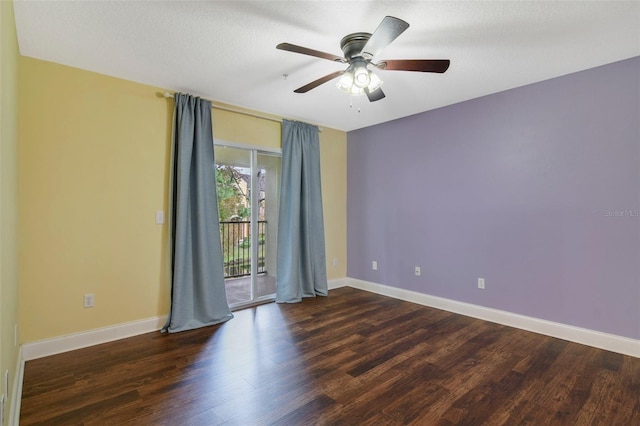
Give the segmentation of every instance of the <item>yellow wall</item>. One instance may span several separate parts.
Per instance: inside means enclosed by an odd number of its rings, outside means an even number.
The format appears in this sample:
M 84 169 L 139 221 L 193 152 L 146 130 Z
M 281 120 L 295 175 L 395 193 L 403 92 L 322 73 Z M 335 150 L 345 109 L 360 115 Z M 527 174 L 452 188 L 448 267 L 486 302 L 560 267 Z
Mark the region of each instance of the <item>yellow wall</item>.
M 15 381 L 18 349 L 14 342 L 14 327 L 18 322 L 18 247 L 16 227 L 17 223 L 17 149 L 18 142 L 17 129 L 18 90 L 17 69 L 18 53 L 12 3 L 1 1 L 0 6 L 0 366 L 1 378 L 0 383 L 4 383 L 4 374 L 8 370 L 10 387 L 5 405 L 5 424 L 8 423 L 9 411 L 13 398 L 11 386 Z M 4 394 L 4 386 L 0 386 L 0 394 Z
M 23 343 L 160 315 L 167 311 L 169 301 L 162 259 L 163 227 L 154 224 L 154 211 L 163 209 L 166 204 L 169 110 L 166 101 L 154 97 L 154 88 L 37 60 L 21 57 L 19 64 L 20 107 L 19 111 L 20 271 L 21 304 L 20 313 Z M 84 293 L 95 293 L 95 307 L 87 310 L 81 306 Z
M 19 62 L 20 82 L 19 160 L 20 220 L 20 275 L 21 301 L 20 314 L 23 343 L 166 314 L 169 306 L 169 287 L 163 253 L 167 244 L 166 227 L 154 223 L 155 210 L 166 210 L 170 133 L 173 102 L 156 96 L 163 90 L 43 61 L 22 57 Z M 322 156 L 332 160 L 323 166 L 323 185 L 329 278 L 344 278 L 346 272 L 346 133 L 325 128 L 321 135 Z M 280 124 L 214 109 L 214 136 L 222 140 L 270 147 L 280 147 Z M 95 308 L 82 308 L 83 293 L 95 293 Z M 339 258 L 339 267 L 332 267 L 332 258 Z
M 347 185 L 347 153 L 346 149 L 347 139 L 346 132 L 328 128 L 324 128 L 320 134 L 323 209 L 325 229 L 325 237 L 327 268 L 328 280 L 346 278 L 346 241 L 347 231 L 346 227 Z

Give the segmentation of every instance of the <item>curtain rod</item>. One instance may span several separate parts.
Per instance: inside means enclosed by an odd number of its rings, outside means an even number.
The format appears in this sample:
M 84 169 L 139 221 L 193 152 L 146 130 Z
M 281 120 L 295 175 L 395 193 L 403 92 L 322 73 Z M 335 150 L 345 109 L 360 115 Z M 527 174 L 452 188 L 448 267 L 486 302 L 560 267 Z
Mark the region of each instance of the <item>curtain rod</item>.
M 211 108 L 225 111 L 237 113 L 253 117 L 267 120 L 275 122 L 282 123 L 282 120 L 255 113 L 251 113 L 239 110 L 232 108 L 215 105 L 211 101 Z M 168 92 L 164 92 L 163 95 L 165 98 L 169 98 L 174 99 L 174 94 Z
M 240 114 L 256 118 L 262 119 L 279 123 L 282 123 L 283 119 L 278 119 L 264 115 L 260 114 L 247 112 L 233 108 L 215 105 L 210 100 L 211 104 L 211 108 Z M 174 99 L 174 94 L 166 91 L 161 94 L 166 98 Z M 322 132 L 322 128 L 317 125 L 319 132 Z

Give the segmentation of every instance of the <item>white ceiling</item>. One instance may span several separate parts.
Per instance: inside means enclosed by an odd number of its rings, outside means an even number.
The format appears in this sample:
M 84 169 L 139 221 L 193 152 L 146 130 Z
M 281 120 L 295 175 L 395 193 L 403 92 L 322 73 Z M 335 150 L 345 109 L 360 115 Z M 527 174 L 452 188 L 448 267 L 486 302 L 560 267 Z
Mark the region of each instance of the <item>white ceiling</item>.
M 640 2 L 602 1 L 493 1 L 238 1 L 47 1 L 15 0 L 15 14 L 20 52 L 24 55 L 172 90 L 194 94 L 216 101 L 347 131 L 372 125 L 500 91 L 640 55 Z M 293 90 L 328 73 L 345 68 L 342 64 L 275 49 L 278 43 L 287 42 L 342 56 L 339 39 L 351 32 L 373 32 L 386 14 L 406 20 L 412 26 L 374 59 L 451 59 L 451 66 L 445 74 L 390 71 L 379 71 L 387 98 L 372 104 L 364 97 L 354 98 L 350 109 L 350 97 L 339 91 L 331 81 L 305 94 L 294 94 Z

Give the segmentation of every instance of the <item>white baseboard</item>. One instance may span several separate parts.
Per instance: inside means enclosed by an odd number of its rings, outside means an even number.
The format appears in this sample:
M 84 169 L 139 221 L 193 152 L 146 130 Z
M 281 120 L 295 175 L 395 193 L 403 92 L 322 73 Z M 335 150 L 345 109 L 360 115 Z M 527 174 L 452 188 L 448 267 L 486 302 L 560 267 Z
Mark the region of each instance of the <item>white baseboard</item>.
M 347 286 L 415 303 L 538 333 L 640 358 L 640 340 L 633 339 L 531 317 L 500 310 L 489 308 L 379 284 L 350 278 L 342 278 L 328 281 L 329 290 Z M 87 331 L 25 344 L 21 348 L 21 362 L 108 342 L 158 330 L 165 324 L 167 317 L 161 316 Z
M 24 368 L 25 362 L 23 356 L 22 347 L 19 348 L 12 390 L 12 397 L 8 420 L 8 426 L 19 426 L 19 421 L 21 402 L 22 388 L 24 373 Z
M 345 278 L 345 285 L 355 288 L 427 306 L 505 325 L 586 345 L 640 358 L 640 340 L 620 336 L 535 318 L 500 310 L 475 305 L 384 285 L 350 278 Z
M 26 361 L 91 346 L 150 332 L 160 330 L 167 320 L 167 316 L 161 316 L 116 325 L 58 337 L 24 344 L 22 348 L 23 359 Z
M 166 322 L 168 316 L 160 316 L 146 319 L 72 334 L 24 344 L 21 348 L 24 362 L 30 360 L 74 350 L 133 336 L 161 329 Z M 341 278 L 328 281 L 328 288 L 333 289 L 346 286 L 346 278 Z
M 347 278 L 342 278 L 338 279 L 328 280 L 328 289 L 331 290 L 338 288 L 347 286 Z

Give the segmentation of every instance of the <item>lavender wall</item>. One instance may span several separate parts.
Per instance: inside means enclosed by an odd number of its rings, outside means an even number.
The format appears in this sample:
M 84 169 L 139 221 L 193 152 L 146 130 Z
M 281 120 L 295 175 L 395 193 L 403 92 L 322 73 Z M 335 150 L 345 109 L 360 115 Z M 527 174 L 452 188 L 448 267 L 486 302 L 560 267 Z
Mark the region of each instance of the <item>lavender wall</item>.
M 632 338 L 640 339 L 640 56 L 628 60 L 549 80 L 348 133 L 348 276 L 354 278 Z M 477 277 L 486 278 L 486 290 L 477 289 Z M 415 265 L 422 267 L 422 277 L 414 276 Z M 371 270 L 372 260 L 378 261 L 378 271 Z

